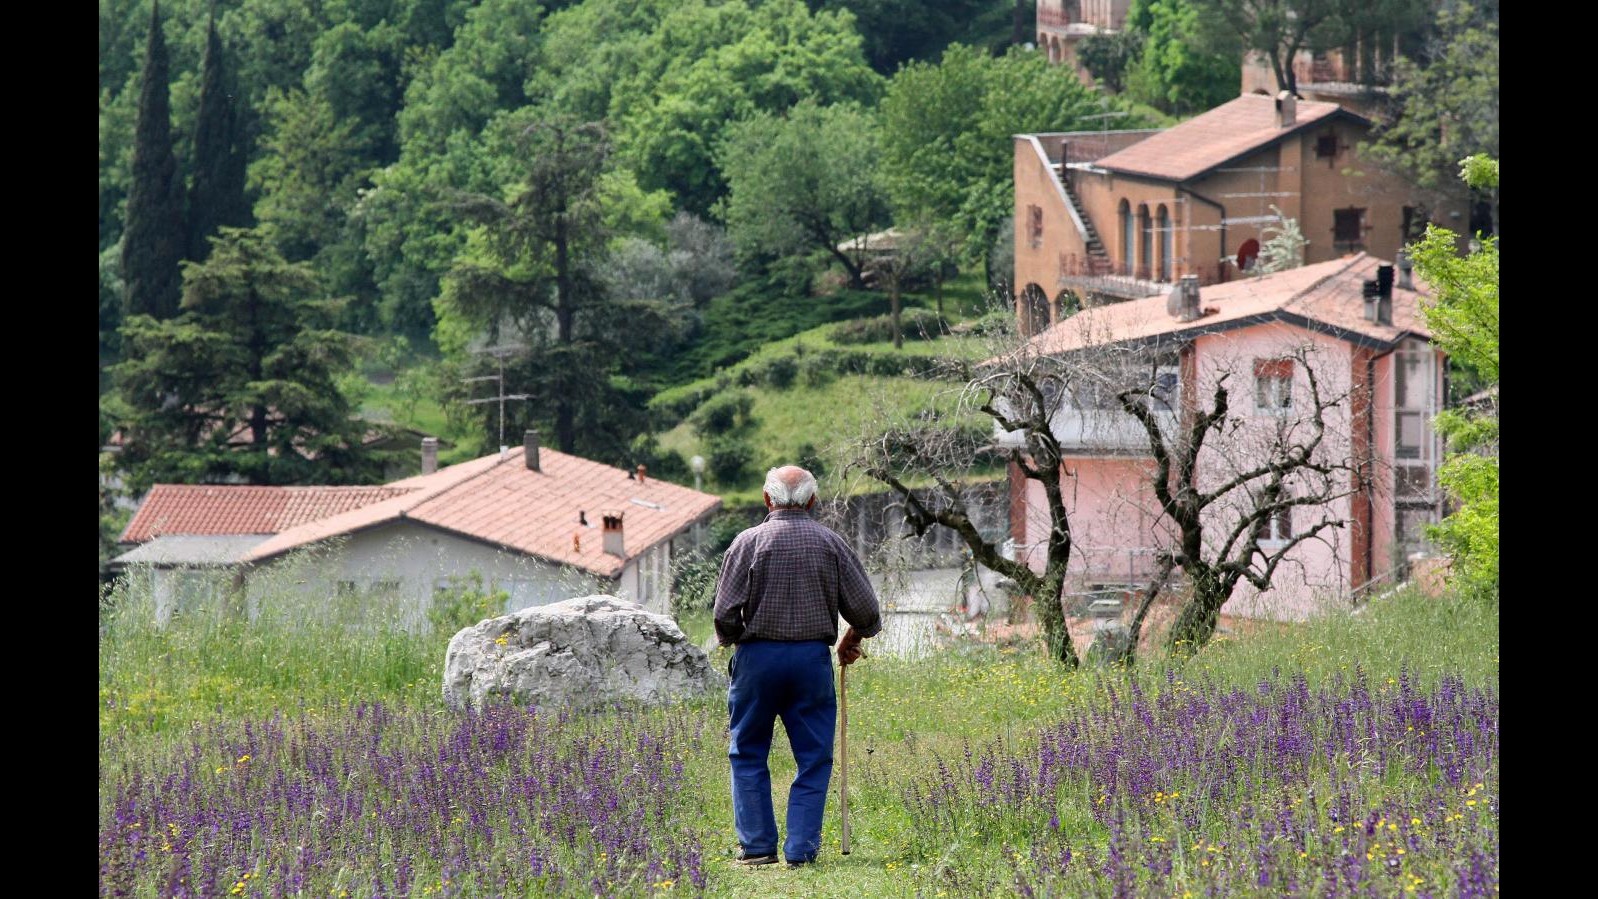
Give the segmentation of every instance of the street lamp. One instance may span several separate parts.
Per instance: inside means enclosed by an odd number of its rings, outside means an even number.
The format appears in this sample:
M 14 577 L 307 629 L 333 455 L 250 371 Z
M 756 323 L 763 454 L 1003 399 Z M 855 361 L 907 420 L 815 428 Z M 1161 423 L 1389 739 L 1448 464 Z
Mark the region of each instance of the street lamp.
M 695 489 L 698 490 L 702 489 L 702 475 L 706 466 L 706 462 L 703 456 L 695 454 L 688 462 L 695 478 Z

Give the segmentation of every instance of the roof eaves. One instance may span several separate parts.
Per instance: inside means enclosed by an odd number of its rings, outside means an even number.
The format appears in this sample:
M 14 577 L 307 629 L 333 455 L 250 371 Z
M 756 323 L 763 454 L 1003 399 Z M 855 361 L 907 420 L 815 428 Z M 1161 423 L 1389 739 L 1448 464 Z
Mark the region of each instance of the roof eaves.
M 1335 110 L 1317 118 L 1300 122 L 1268 139 L 1204 169 L 1180 178 L 1174 178 L 1100 163 L 1101 168 L 1118 174 L 1142 177 L 1172 183 L 1185 188 L 1193 182 L 1206 177 L 1218 169 L 1241 160 L 1253 154 L 1276 145 L 1283 140 L 1312 126 L 1328 122 L 1341 116 L 1349 117 L 1369 128 L 1372 124 L 1369 120 L 1340 107 Z

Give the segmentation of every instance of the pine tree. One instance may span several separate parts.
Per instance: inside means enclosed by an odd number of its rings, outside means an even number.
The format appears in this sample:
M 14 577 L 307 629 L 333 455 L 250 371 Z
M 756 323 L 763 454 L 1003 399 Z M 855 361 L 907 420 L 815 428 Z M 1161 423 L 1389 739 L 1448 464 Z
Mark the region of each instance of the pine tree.
M 261 229 L 222 228 L 205 263 L 185 263 L 182 313 L 168 321 L 132 315 L 121 329 L 125 359 L 111 370 L 125 413 L 119 424 L 125 439 L 119 460 L 131 490 L 140 491 L 157 482 L 212 482 L 240 478 L 252 484 L 357 483 L 379 481 L 385 457 L 365 446 L 368 425 L 354 417 L 354 409 L 338 383 L 354 366 L 357 341 L 350 335 L 331 329 L 342 301 L 322 299 L 317 277 L 307 263 L 288 263 Z
M 143 70 L 132 160 L 132 177 L 128 195 L 122 261 L 127 314 L 147 314 L 163 320 L 177 314 L 181 285 L 179 267 L 185 241 L 182 186 L 172 145 L 169 102 L 168 59 L 159 14 L 159 4 L 152 4 L 152 16 Z
M 194 141 L 194 174 L 189 193 L 189 228 L 185 258 L 203 262 L 210 251 L 208 239 L 222 226 L 248 227 L 251 215 L 245 201 L 245 169 L 243 148 L 239 146 L 235 98 L 228 79 L 224 51 L 215 26 L 215 11 L 213 3 L 202 65 L 202 81 Z

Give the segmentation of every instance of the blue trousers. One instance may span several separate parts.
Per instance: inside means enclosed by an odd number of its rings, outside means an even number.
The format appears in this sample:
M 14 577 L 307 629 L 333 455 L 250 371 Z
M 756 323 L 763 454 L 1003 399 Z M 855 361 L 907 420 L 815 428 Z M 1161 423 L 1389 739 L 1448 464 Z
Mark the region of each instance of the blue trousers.
M 785 642 L 757 641 L 738 644 L 730 667 L 731 681 L 729 692 L 731 781 L 736 835 L 745 852 L 751 855 L 775 854 L 778 834 L 774 814 L 768 761 L 775 719 L 781 717 L 796 761 L 797 773 L 790 790 L 783 850 L 787 862 L 814 861 L 820 849 L 822 821 L 832 767 L 836 706 L 830 647 L 826 641 Z

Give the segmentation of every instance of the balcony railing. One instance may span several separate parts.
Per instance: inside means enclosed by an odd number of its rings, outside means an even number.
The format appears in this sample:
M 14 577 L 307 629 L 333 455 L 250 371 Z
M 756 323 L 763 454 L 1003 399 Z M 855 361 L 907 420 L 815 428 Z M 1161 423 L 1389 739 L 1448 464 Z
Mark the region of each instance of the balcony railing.
M 1065 452 L 1087 454 L 1100 452 L 1118 454 L 1149 454 L 1148 434 L 1141 422 L 1121 410 L 1083 410 L 1065 409 L 1056 413 L 1051 420 L 1051 430 Z M 1021 431 L 1004 432 L 995 427 L 995 440 L 1001 447 L 1024 447 L 1024 437 Z M 1155 412 L 1155 419 L 1165 433 L 1174 433 L 1178 423 L 1175 411 Z

